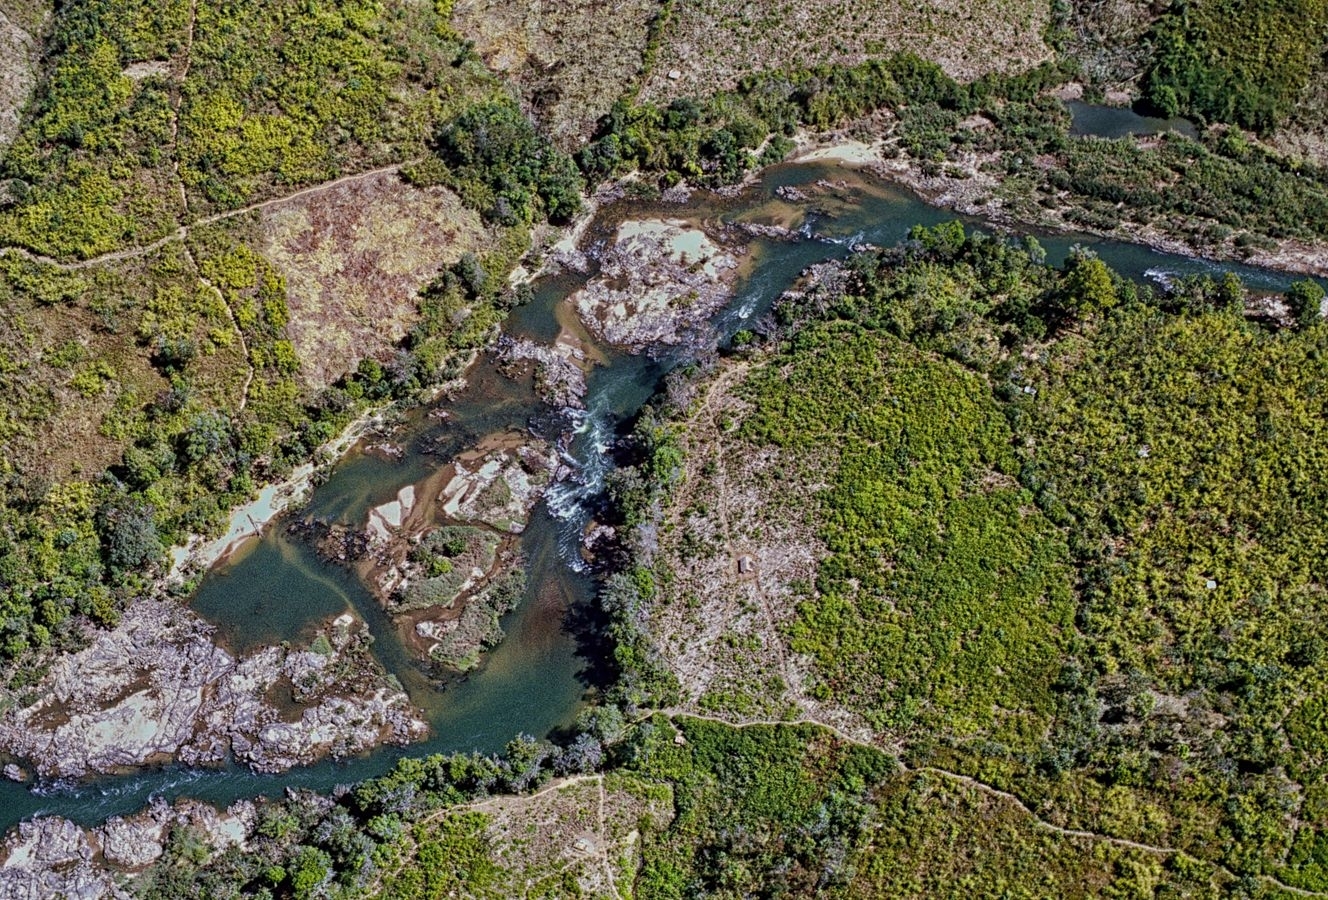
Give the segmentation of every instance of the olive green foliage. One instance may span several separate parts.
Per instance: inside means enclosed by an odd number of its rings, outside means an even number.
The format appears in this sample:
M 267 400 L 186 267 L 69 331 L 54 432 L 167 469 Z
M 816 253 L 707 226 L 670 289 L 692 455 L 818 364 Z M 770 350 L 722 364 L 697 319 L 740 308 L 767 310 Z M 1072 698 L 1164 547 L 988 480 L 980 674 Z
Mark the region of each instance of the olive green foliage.
M 133 62 L 156 62 L 169 73 L 176 64 L 187 32 L 190 5 L 184 0 L 85 0 L 60 9 L 46 51 L 50 68 L 27 112 L 27 121 L 0 166 L 0 179 L 8 179 L 15 203 L 0 212 L 0 240 L 56 255 L 88 257 L 128 243 L 145 242 L 164 234 L 179 214 L 178 196 L 165 188 L 171 175 L 173 87 L 169 74 L 152 74 L 135 80 L 121 71 Z
M 882 752 L 842 742 L 819 728 L 794 726 L 741 728 L 684 718 L 670 722 L 658 718 L 641 726 L 625 743 L 623 766 L 633 777 L 670 786 L 676 818 L 644 833 L 637 896 L 656 898 L 711 897 L 793 897 L 873 898 L 998 896 L 1024 898 L 1176 896 L 1212 896 L 1213 868 L 1195 860 L 1172 859 L 1086 840 L 1072 840 L 1043 830 L 1011 802 L 935 773 L 902 773 L 894 759 Z
M 1323 302 L 1325 298 L 1325 290 L 1314 281 L 1304 280 L 1292 285 L 1285 295 L 1289 314 L 1299 328 L 1308 328 L 1323 321 Z
M 623 895 L 661 899 L 824 896 L 834 898 L 964 897 L 999 890 L 1002 897 L 1213 896 L 1219 877 L 1212 866 L 1181 856 L 1165 857 L 1082 838 L 1068 839 L 1039 827 L 1027 812 L 1001 797 L 936 773 L 903 773 L 894 758 L 879 750 L 851 744 L 814 725 L 738 727 L 659 714 L 624 729 L 619 718 L 614 726 L 605 788 L 660 799 L 672 815 L 645 814 L 635 824 L 633 881 L 618 880 Z M 146 872 L 139 892 L 149 898 L 259 896 L 259 897 L 436 898 L 513 896 L 523 885 L 507 867 L 504 842 L 519 843 L 527 839 L 519 831 L 494 839 L 486 812 L 467 804 L 490 796 L 529 793 L 557 772 L 584 742 L 604 733 L 590 719 L 606 719 L 609 707 L 586 719 L 589 730 L 561 749 L 522 736 L 496 758 L 462 754 L 402 760 L 390 774 L 356 786 L 335 800 L 297 791 L 280 800 L 260 804 L 255 832 L 244 846 L 217 852 L 191 828 L 172 827 L 164 855 Z M 565 856 L 549 856 L 520 872 L 527 879 L 547 865 L 538 896 L 579 896 L 577 884 L 559 876 Z M 1240 896 L 1268 896 L 1260 884 Z M 570 835 L 554 837 L 553 847 L 565 846 Z
M 936 774 L 924 773 L 897 779 L 874 796 L 872 840 L 855 858 L 857 875 L 843 895 L 855 898 L 935 897 L 1084 898 L 1217 897 L 1212 866 L 1179 856 L 1164 858 L 1087 839 L 1068 838 L 1037 827 L 1026 814 L 1007 802 Z M 1248 893 L 1238 894 L 1225 885 L 1234 896 L 1281 896 L 1255 884 Z
M 676 730 L 668 720 L 658 718 L 640 728 L 628 741 L 628 770 L 637 776 L 672 784 L 677 816 L 660 835 L 645 842 L 642 868 L 636 888 L 640 896 L 665 899 L 701 896 L 724 898 L 811 896 L 818 889 L 844 885 L 854 869 L 851 855 L 861 841 L 871 818 L 870 792 L 896 771 L 896 763 L 884 753 L 838 742 L 815 727 L 756 727 L 738 730 L 723 724 L 681 719 Z
M 1212 121 L 1232 123 L 1262 132 L 1270 131 L 1290 117 L 1313 73 L 1322 63 L 1328 24 L 1328 4 L 1320 0 L 1188 0 L 1173 5 L 1156 23 L 1150 36 L 1152 61 L 1143 83 L 1144 102 L 1167 116 L 1182 114 Z
M 684 179 L 710 185 L 732 184 L 757 165 L 780 161 L 792 146 L 788 139 L 801 126 L 824 130 L 884 108 L 896 109 L 931 104 L 972 111 L 990 96 L 1029 96 L 1042 86 L 1060 80 L 1059 70 L 1048 65 L 1016 77 L 988 76 L 970 84 L 961 84 L 947 77 L 939 67 L 908 53 L 852 66 L 826 66 L 810 70 L 764 73 L 744 78 L 735 89 L 704 100 L 678 99 L 665 108 L 621 100 L 604 119 L 595 140 L 577 156 L 581 167 L 593 181 L 632 169 L 653 173 L 670 182 Z
M 386 883 L 381 895 L 385 898 L 436 900 L 457 896 L 458 891 L 464 890 L 466 896 L 499 898 L 505 895 L 496 889 L 500 870 L 492 855 L 492 849 L 484 832 L 488 818 L 481 813 L 470 812 L 444 818 L 438 827 L 416 827 L 414 859 Z
M 583 182 L 574 162 L 550 143 L 509 99 L 474 105 L 440 129 L 434 147 L 446 171 L 444 178 L 473 207 L 482 211 L 488 219 L 507 226 L 526 226 L 538 218 L 565 224 L 580 210 Z
M 1104 783 L 1166 791 L 1175 809 L 1205 805 L 1223 821 L 1215 846 L 1237 870 L 1256 871 L 1274 865 L 1296 834 L 1292 809 L 1304 823 L 1297 840 L 1315 840 L 1323 821 L 1325 785 L 1319 757 L 1324 738 L 1316 701 L 1328 688 L 1328 673 L 1317 649 L 1325 642 L 1321 564 L 1327 556 L 1328 493 L 1317 474 L 1328 461 L 1324 328 L 1269 333 L 1230 311 L 1199 311 L 1178 316 L 1137 306 L 1106 318 L 1090 341 L 1066 340 L 1033 377 L 1037 401 L 1020 400 L 1014 407 L 1026 439 L 1024 480 L 1046 510 L 1066 522 L 1080 565 L 1080 628 L 1088 641 L 1085 662 L 1098 676 L 1096 693 L 1110 704 L 1109 726 L 1068 715 L 1057 743 Z M 1307 854 L 1305 884 L 1326 885 L 1321 864 Z M 1076 728 L 1096 731 L 1095 739 L 1077 746 Z M 1202 727 L 1211 715 L 1226 722 L 1220 732 Z M 1273 798 L 1293 793 L 1304 798 L 1291 806 Z
M 823 676 L 819 693 L 851 702 L 879 728 L 962 738 L 980 734 L 1021 749 L 1036 745 L 1053 711 L 1047 690 L 1059 671 L 1072 618 L 1068 554 L 1063 539 L 1012 478 L 1018 471 L 1009 425 L 983 378 L 890 334 L 955 336 L 995 302 L 1004 279 L 980 275 L 982 265 L 999 266 L 1000 243 L 980 244 L 971 261 L 949 263 L 923 258 L 871 276 L 869 293 L 845 300 L 834 314 L 849 318 L 803 327 L 747 385 L 755 409 L 740 432 L 749 442 L 785 447 L 806 462 L 798 479 L 815 480 L 822 465 L 832 472 L 815 518 L 831 555 L 821 566 L 816 596 L 800 605 L 791 646 L 814 657 Z M 984 246 L 996 251 L 982 260 Z
M 465 896 L 497 899 L 512 895 L 506 872 L 487 834 L 488 817 L 482 812 L 457 806 L 495 794 L 533 791 L 561 769 L 562 748 L 519 735 L 501 755 L 441 755 L 402 760 L 391 773 L 356 786 L 335 800 L 300 791 L 260 806 L 255 832 L 244 846 L 218 852 L 184 826 L 171 828 L 165 854 L 142 879 L 139 894 L 151 900 L 245 896 L 308 898 L 447 898 L 465 890 Z
M 89 257 L 155 239 L 204 212 L 231 209 L 306 185 L 421 155 L 437 123 L 492 89 L 493 80 L 431 4 L 366 0 L 345 3 L 250 0 L 226 4 L 124 0 L 78 0 L 59 9 L 45 53 L 50 67 L 0 173 L 14 199 L 0 214 L 0 240 L 59 257 Z
M 974 152 L 990 160 L 982 166 L 1002 182 L 998 190 L 1012 210 L 1028 221 L 1040 221 L 1049 209 L 1063 210 L 1064 219 L 1077 227 L 1109 232 L 1127 223 L 1144 223 L 1197 246 L 1230 244 L 1235 251 L 1269 246 L 1270 239 L 1328 240 L 1328 174 L 1313 163 L 1281 156 L 1230 131 L 1209 130 L 1198 140 L 1172 132 L 1150 141 L 1070 136 L 1070 116 L 1058 99 L 1006 90 L 974 98 L 965 96 L 913 104 L 902 113 L 892 135 L 925 174 L 939 176 Z M 956 128 L 959 117 L 975 110 L 995 124 L 995 128 Z
M 95 380 L 97 392 L 115 394 L 100 426 L 102 437 L 124 449 L 108 471 L 54 482 L 29 463 L 32 453 L 8 455 L 0 471 L 0 586 L 4 587 L 0 656 L 10 660 L 32 647 L 78 642 L 78 615 L 109 624 L 122 603 L 145 590 L 167 547 L 223 528 L 230 508 L 248 501 L 257 484 L 283 475 L 336 435 L 365 404 L 417 397 L 419 391 L 456 374 L 461 354 L 486 340 L 501 311 L 488 269 L 511 265 L 506 259 L 467 259 L 447 271 L 422 301 L 428 315 L 402 353 L 387 367 L 371 359 L 314 398 L 295 381 L 298 362 L 286 334 L 286 287 L 281 276 L 228 225 L 194 229 L 188 254 L 172 243 L 135 272 L 74 275 L 9 257 L 0 261 L 0 296 L 11 313 L 4 326 L 6 346 L 21 350 L 34 339 L 25 329 L 26 317 L 47 308 L 96 309 L 120 352 L 147 353 L 156 371 L 133 382 L 118 371 L 143 362 L 134 354 L 112 366 L 104 360 L 84 362 L 80 343 L 66 344 L 34 361 L 29 354 L 0 356 L 0 384 L 10 387 L 0 408 L 0 442 L 25 449 L 38 440 L 57 412 L 52 384 L 67 378 L 75 390 Z M 81 366 L 76 377 L 60 376 L 63 369 Z M 131 334 L 129 352 L 115 332 Z M 495 607 L 511 605 L 504 594 Z
M 227 5 L 199 4 L 190 67 L 180 112 L 180 174 L 199 207 L 227 208 L 358 170 L 401 160 L 422 152 L 435 123 L 489 87 L 490 79 L 429 4 L 368 0 L 335 3 L 286 0 L 242 0 Z
M 849 706 L 901 747 L 909 764 L 967 774 L 1015 793 L 1044 817 L 1067 826 L 1178 849 L 1182 854 L 1112 862 L 1125 894 L 1177 879 L 1197 891 L 1223 865 L 1259 896 L 1261 874 L 1315 890 L 1326 887 L 1323 766 L 1324 622 L 1322 579 L 1328 499 L 1318 474 L 1328 462 L 1324 326 L 1314 321 L 1291 329 L 1244 316 L 1246 293 L 1236 277 L 1184 279 L 1163 293 L 1122 280 L 1088 252 L 1076 251 L 1060 270 L 1044 266 L 1040 248 L 971 235 L 955 224 L 914 231 L 902 247 L 855 257 L 845 292 L 817 290 L 777 308 L 777 327 L 750 357 L 744 390 L 750 408 L 737 431 L 754 449 L 779 448 L 793 484 L 823 484 L 812 505 L 797 487 L 789 489 L 789 516 L 809 515 L 828 553 L 786 633 L 791 646 L 814 661 L 810 688 L 816 699 Z M 909 811 L 928 796 L 947 810 L 884 834 L 852 897 L 935 891 L 938 884 L 1010 881 L 1014 895 L 1059 895 L 1052 885 L 1076 864 L 1066 840 L 1028 834 L 1015 811 L 986 809 L 992 801 L 918 782 L 887 801 Z M 964 869 L 968 845 L 999 854 L 993 868 Z M 954 838 L 970 815 L 988 824 L 972 846 Z M 650 659 L 651 635 L 637 627 L 634 658 Z M 658 560 L 642 586 L 668 576 L 668 560 Z M 907 852 L 937 841 L 934 861 Z M 624 494 L 650 497 L 649 483 Z
M 1146 222 L 1185 236 L 1199 244 L 1216 243 L 1240 230 L 1251 234 L 1245 240 L 1257 246 L 1259 237 L 1321 241 L 1328 238 L 1328 176 L 1315 166 L 1291 162 L 1268 151 L 1214 135 L 1199 141 L 1168 133 L 1155 149 L 1145 149 L 1133 140 L 1076 139 L 1068 142 L 1057 152 L 1058 166 L 1039 176 L 1048 191 L 1066 191 L 1083 200 L 1084 212 L 1070 214 L 1071 220 L 1098 229 L 1115 227 L 1124 219 Z M 1198 231 L 1185 220 L 1211 220 L 1215 225 Z M 1242 246 L 1242 237 L 1237 233 L 1237 247 Z
M 464 607 L 454 626 L 444 634 L 429 651 L 432 659 L 450 668 L 460 671 L 466 671 L 478 666 L 482 652 L 500 643 L 504 636 L 499 619 L 518 605 L 524 597 L 527 582 L 525 568 L 518 564 L 466 600 Z M 425 598 L 416 598 L 415 603 L 422 603 Z
M 1070 117 L 1060 100 L 1027 92 L 1022 81 L 982 93 L 943 91 L 902 111 L 893 132 L 898 148 L 907 152 L 926 175 L 939 175 L 974 152 L 990 159 L 983 166 L 1003 182 L 998 190 L 1010 208 L 1028 221 L 1039 222 L 1049 209 L 1064 210 L 1064 219 L 1077 227 L 1109 232 L 1127 223 L 1144 223 L 1197 246 L 1232 244 L 1235 251 L 1270 246 L 1269 239 L 1328 240 L 1328 174 L 1312 163 L 1283 157 L 1230 131 L 1209 130 L 1198 140 L 1170 132 L 1153 141 L 1070 136 Z M 960 117 L 977 111 L 996 127 L 981 129 L 956 127 Z
M 594 140 L 578 154 L 578 163 L 591 182 L 636 169 L 669 184 L 684 179 L 709 186 L 734 183 L 755 167 L 781 160 L 792 146 L 788 139 L 799 127 L 827 130 L 884 108 L 895 113 L 887 152 L 907 152 L 925 175 L 940 175 L 973 152 L 994 158 L 987 165 L 1000 180 L 1008 206 L 1030 221 L 1040 221 L 1049 209 L 1063 208 L 1070 224 L 1108 232 L 1127 222 L 1145 223 L 1198 246 L 1234 242 L 1235 252 L 1267 246 L 1270 239 L 1328 240 L 1328 174 L 1312 163 L 1284 157 L 1231 133 L 1210 131 L 1200 141 L 1169 133 L 1158 143 L 1071 137 L 1067 108 L 1042 90 L 1069 77 L 1065 68 L 1047 64 L 1017 76 L 988 76 L 963 85 L 935 66 L 906 53 L 857 65 L 749 75 L 736 88 L 704 100 L 680 98 L 665 108 L 622 100 L 606 115 Z M 960 120 L 977 113 L 994 123 L 992 128 L 959 128 Z
M 402 605 L 408 608 L 423 608 L 440 605 L 451 606 L 460 595 L 462 587 L 472 580 L 471 571 L 476 568 L 487 572 L 494 564 L 496 550 L 500 542 L 498 536 L 484 529 L 470 526 L 445 526 L 431 532 L 410 550 L 409 559 L 420 568 L 420 577 L 411 580 L 399 599 Z

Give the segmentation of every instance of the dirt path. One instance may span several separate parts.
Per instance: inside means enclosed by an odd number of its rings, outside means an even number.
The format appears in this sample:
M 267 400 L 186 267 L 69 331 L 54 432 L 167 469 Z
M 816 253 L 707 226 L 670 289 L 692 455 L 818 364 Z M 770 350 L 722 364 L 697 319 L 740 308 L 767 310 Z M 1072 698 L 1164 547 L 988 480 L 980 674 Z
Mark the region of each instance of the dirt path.
M 1043 819 L 1016 795 L 963 774 L 931 766 L 909 766 L 900 757 L 894 756 L 902 772 L 934 775 L 1002 800 L 1027 815 L 1036 827 L 1061 836 L 1109 844 L 1162 857 L 1179 856 L 1205 864 L 1236 881 L 1241 877 L 1220 863 L 1191 856 L 1188 852 L 1177 848 L 1144 843 L 1091 831 L 1066 828 Z M 719 717 L 699 714 L 684 710 L 670 709 L 658 711 L 671 718 L 688 718 L 722 724 L 737 729 L 756 727 L 813 726 L 829 732 L 844 742 L 881 751 L 882 747 L 875 743 L 854 738 L 834 726 L 812 719 L 780 719 L 753 720 L 735 723 Z M 1328 893 L 1318 892 L 1291 886 L 1270 875 L 1256 876 L 1261 881 L 1281 891 L 1303 897 L 1328 897 Z
M 397 173 L 403 167 L 419 161 L 410 160 L 341 177 L 334 180 L 304 188 L 289 194 L 250 204 L 244 207 L 217 213 L 197 219 L 187 225 L 180 225 L 164 236 L 147 244 L 108 253 L 75 262 L 65 262 L 16 246 L 0 247 L 0 255 L 17 256 L 67 272 L 77 271 L 145 256 L 175 241 L 185 241 L 193 228 L 211 224 L 336 188 L 343 185 L 387 174 Z

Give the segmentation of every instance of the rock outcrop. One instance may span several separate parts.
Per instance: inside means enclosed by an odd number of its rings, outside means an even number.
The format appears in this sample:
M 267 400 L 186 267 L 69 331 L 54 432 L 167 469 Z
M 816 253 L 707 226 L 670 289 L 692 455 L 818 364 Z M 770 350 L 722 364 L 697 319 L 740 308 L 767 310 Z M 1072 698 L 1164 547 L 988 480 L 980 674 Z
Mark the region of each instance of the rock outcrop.
M 0 864 L 0 895 L 11 900 L 46 900 L 53 897 L 62 897 L 71 900 L 98 900 L 105 897 L 128 898 L 131 894 L 117 888 L 109 872 L 94 864 L 94 850 L 87 833 L 66 819 L 51 817 L 21 823 L 3 845 L 4 862 Z
M 229 754 L 262 772 L 277 772 L 327 756 L 361 752 L 383 741 L 404 743 L 421 737 L 426 730 L 400 689 L 392 688 L 368 650 L 367 630 L 346 614 L 326 630 L 310 651 L 271 646 L 239 660 L 212 642 L 212 628 L 189 610 L 164 600 L 144 600 L 129 607 L 117 628 L 97 634 L 85 650 L 59 658 L 32 693 L 36 699 L 18 703 L 0 717 L 0 749 L 29 760 L 40 778 L 80 777 L 93 773 L 112 773 L 173 759 L 188 764 L 218 763 Z M 289 685 L 293 704 L 280 708 L 271 698 L 284 685 Z
M 171 829 L 182 826 L 195 832 L 212 853 L 236 846 L 243 848 L 255 827 L 257 807 L 252 801 L 239 801 L 223 812 L 195 800 L 179 800 L 172 806 L 158 799 L 145 809 L 128 817 L 116 816 L 94 829 L 84 829 L 62 817 L 41 817 L 20 824 L 0 846 L 0 896 L 10 900 L 47 900 L 52 897 L 86 900 L 127 899 L 135 895 L 123 884 L 162 857 Z
M 639 351 L 654 345 L 683 343 L 688 331 L 705 323 L 730 299 L 739 264 L 734 253 L 716 243 L 705 231 L 679 220 L 627 221 L 620 226 L 614 244 L 599 252 L 600 273 L 571 299 L 587 328 L 609 343 Z

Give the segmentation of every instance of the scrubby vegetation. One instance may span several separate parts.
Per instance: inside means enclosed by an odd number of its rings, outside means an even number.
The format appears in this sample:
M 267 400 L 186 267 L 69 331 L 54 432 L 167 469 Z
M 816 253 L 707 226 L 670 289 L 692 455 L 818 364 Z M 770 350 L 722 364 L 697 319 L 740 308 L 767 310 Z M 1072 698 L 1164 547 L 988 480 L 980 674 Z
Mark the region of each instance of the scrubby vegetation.
M 580 210 L 583 183 L 571 159 L 556 149 L 509 100 L 473 106 L 442 127 L 435 141 L 437 159 L 445 169 L 441 176 L 474 207 L 483 211 L 487 218 L 507 226 L 529 226 L 536 217 L 564 225 Z M 425 178 L 432 172 L 423 168 L 416 171 Z
M 910 54 L 900 54 L 852 66 L 769 72 L 745 77 L 736 88 L 705 99 L 676 99 L 666 106 L 620 102 L 604 119 L 598 139 L 580 153 L 579 162 L 588 175 L 599 178 L 636 168 L 660 175 L 667 183 L 681 179 L 712 185 L 731 184 L 756 165 L 780 161 L 792 146 L 789 139 L 800 126 L 824 131 L 880 110 L 937 104 L 975 112 L 987 98 L 1017 96 L 1029 99 L 1041 88 L 1064 77 L 1055 66 L 1043 66 L 1015 77 L 988 76 L 966 85 L 951 79 L 937 66 Z
M 1171 133 L 1155 140 L 1072 137 L 1067 109 L 1044 90 L 1070 77 L 1068 64 L 1044 65 L 1019 75 L 986 77 L 966 84 L 950 79 L 939 67 L 906 53 L 853 66 L 772 72 L 745 77 L 736 88 L 705 99 L 678 99 L 665 106 L 621 100 L 603 120 L 597 138 L 578 154 L 578 163 L 591 181 L 638 169 L 666 186 L 680 180 L 713 186 L 735 183 L 754 168 L 784 159 L 798 130 L 827 131 L 884 111 L 884 123 L 858 127 L 861 133 L 885 139 L 887 154 L 906 155 L 922 176 L 986 177 L 988 186 L 972 192 L 978 205 L 997 195 L 1021 219 L 1110 233 L 1148 227 L 1191 245 L 1244 255 L 1289 238 L 1318 243 L 1328 239 L 1328 175 L 1309 162 L 1284 157 L 1231 131 L 1211 130 L 1198 140 Z
M 1322 561 L 1328 559 L 1324 291 L 1307 281 L 1287 293 L 1285 316 L 1250 317 L 1238 279 L 1193 279 L 1159 291 L 1126 282 L 1086 251 L 1051 269 L 1037 248 L 944 228 L 916 231 L 902 248 L 856 256 L 843 290 L 814 292 L 743 341 L 742 414 L 719 423 L 733 452 L 777 456 L 781 476 L 757 485 L 815 537 L 816 574 L 771 621 L 771 635 L 797 664 L 745 690 L 773 698 L 756 712 L 864 723 L 867 739 L 810 723 L 733 725 L 657 712 L 676 707 L 727 715 L 725 686 L 692 698 L 651 632 L 651 608 L 671 590 L 680 568 L 654 530 L 688 472 L 683 409 L 646 412 L 610 488 L 611 518 L 637 555 L 600 585 L 613 683 L 559 744 L 518 737 L 502 757 L 427 757 L 328 799 L 303 794 L 263 805 L 251 845 L 217 854 L 181 825 L 141 886 L 146 896 L 572 896 L 598 892 L 649 897 L 1047 895 L 1263 896 L 1279 883 L 1328 892 L 1328 777 L 1321 762 L 1328 669 Z M 1018 217 L 1045 216 L 1103 232 L 1141 223 L 1196 245 L 1255 251 L 1275 240 L 1328 241 L 1328 176 L 1215 127 L 1201 137 L 1108 141 L 1070 137 L 1066 108 L 1045 93 L 1071 73 L 1061 64 L 961 83 L 912 53 L 746 76 L 704 99 L 619 100 L 573 159 L 538 129 L 449 25 L 450 3 L 247 0 L 222 5 L 75 0 L 55 16 L 42 85 L 0 170 L 0 343 L 0 660 L 79 642 L 82 622 L 112 623 L 125 602 L 153 590 L 166 548 L 220 529 L 229 509 L 310 457 L 370 404 L 409 400 L 457 374 L 515 301 L 505 282 L 536 225 L 574 218 L 587 185 L 636 171 L 647 184 L 725 186 L 787 155 L 797 134 L 859 122 L 926 177 L 985 178 Z M 282 268 L 262 253 L 250 206 L 348 174 L 396 164 L 413 185 L 448 185 L 489 224 L 492 252 L 464 254 L 423 290 L 405 341 L 327 385 L 302 381 Z M 1145 96 L 1158 109 L 1269 132 L 1293 115 L 1322 50 L 1323 4 L 1196 0 L 1167 9 L 1155 26 Z M 497 537 L 445 527 L 415 547 L 404 607 L 442 604 L 476 565 L 492 573 Z M 559 825 L 544 857 L 498 823 L 556 777 L 594 790 L 599 822 L 582 806 L 558 813 L 594 832 L 585 850 Z M 526 588 L 520 570 L 485 585 L 434 651 L 439 662 L 466 671 Z M 644 40 L 643 64 L 653 78 L 680 13 L 666 3 Z
M 231 507 L 247 502 L 257 483 L 280 477 L 338 434 L 367 404 L 415 398 L 422 390 L 456 375 L 463 353 L 486 342 L 505 302 L 480 260 L 467 256 L 426 290 L 421 302 L 424 317 L 389 367 L 370 359 L 314 397 L 296 382 L 297 359 L 283 332 L 287 317 L 284 282 L 271 266 L 229 228 L 218 226 L 193 233 L 188 255 L 170 247 L 151 263 L 148 299 L 137 295 L 145 284 L 121 277 L 64 275 L 38 265 L 6 258 L 1 282 L 18 350 L 46 336 L 27 323 L 45 307 L 66 309 L 74 324 L 99 316 L 108 338 L 132 328 L 142 349 L 129 348 L 126 359 L 89 367 L 82 343 L 58 340 L 39 357 L 9 356 L 0 376 L 10 380 L 0 438 L 10 450 L 3 468 L 0 549 L 5 605 L 0 653 L 9 660 L 32 648 L 78 640 L 75 614 L 110 623 L 123 602 L 146 589 L 166 547 L 221 529 Z M 45 465 L 42 435 L 64 413 L 91 418 L 97 450 L 109 456 L 105 470 L 91 468 L 71 478 L 69 464 Z M 93 394 L 71 410 L 59 410 L 58 397 Z M 72 368 L 67 389 L 46 387 Z M 77 444 L 59 450 L 86 459 Z M 511 262 L 489 260 L 490 265 L 504 272 Z
M 746 413 L 737 422 L 728 454 L 778 451 L 782 476 L 761 486 L 792 516 L 810 516 L 827 555 L 783 629 L 787 646 L 812 661 L 811 697 L 858 714 L 911 764 L 965 773 L 1013 792 L 1055 823 L 1179 850 L 1246 878 L 1268 875 L 1315 890 L 1324 886 L 1314 850 L 1321 827 L 1315 703 L 1327 686 L 1313 649 L 1321 641 L 1318 575 L 1328 503 L 1315 475 L 1328 449 L 1322 391 L 1325 333 L 1315 284 L 1296 287 L 1310 318 L 1280 326 L 1246 317 L 1246 294 L 1237 279 L 1193 279 L 1161 292 L 1122 280 L 1089 253 L 1075 253 L 1061 270 L 1043 266 L 1039 249 L 970 234 L 956 225 L 916 231 L 904 247 L 853 259 L 847 288 L 787 301 L 765 349 L 744 349 Z M 668 579 L 688 562 L 651 552 L 654 579 Z M 810 498 L 800 486 L 824 485 Z
M 58 267 L 12 251 L 0 258 L 0 302 L 4 303 L 0 417 L 0 522 L 0 657 L 11 660 L 31 648 L 77 641 L 79 615 L 109 623 L 123 601 L 148 589 L 166 547 L 220 530 L 230 508 L 249 499 L 257 486 L 309 459 L 369 404 L 408 398 L 457 374 L 468 352 L 488 340 L 503 311 L 502 280 L 528 244 L 525 226 L 494 232 L 484 257 L 466 254 L 423 291 L 405 346 L 321 378 L 310 379 L 288 329 L 291 316 L 283 271 L 260 251 L 264 240 L 253 215 L 215 215 L 365 169 L 429 156 L 429 144 L 442 124 L 495 92 L 497 83 L 447 24 L 447 7 L 412 3 L 142 4 L 82 0 L 59 9 L 45 50 L 51 66 L 0 169 L 0 242 L 61 258 L 102 258 L 83 268 Z M 508 123 L 535 141 L 528 122 Z
M 1319 0 L 1272 1 L 1268 0 L 1195 0 L 1174 5 L 1156 22 L 1150 37 L 1153 57 L 1142 87 L 1144 102 L 1168 116 L 1183 114 L 1213 121 L 1230 123 L 1266 133 L 1285 122 L 1295 111 L 1316 68 L 1322 65 L 1328 21 L 1328 5 Z
M 1063 838 L 1038 826 L 1027 812 L 1001 798 L 935 774 L 904 773 L 888 754 L 841 741 L 815 726 L 738 728 L 691 719 L 655 717 L 623 730 L 622 723 L 586 720 L 580 736 L 561 748 L 519 737 L 501 757 L 454 756 L 402 761 L 390 775 L 362 784 L 335 801 L 301 793 L 263 806 L 250 848 L 214 853 L 183 825 L 172 830 L 165 855 L 145 878 L 146 897 L 266 896 L 315 897 L 506 897 L 532 886 L 537 897 L 749 897 L 894 897 L 961 896 L 998 887 L 1008 896 L 1138 896 L 1156 890 L 1210 897 L 1221 874 L 1196 860 L 1165 860 L 1143 851 Z M 607 727 L 617 739 L 608 757 L 593 751 Z M 534 816 L 554 830 L 528 827 Z M 1257 884 L 1247 896 L 1269 896 Z
M 0 212 L 0 240 L 59 257 L 88 257 L 154 239 L 203 212 L 229 209 L 352 172 L 421 155 L 435 124 L 492 89 L 492 80 L 428 4 L 246 2 L 222 6 L 173 2 L 164 5 L 110 0 L 83 0 L 59 11 L 46 54 L 55 62 L 0 170 L 13 201 Z

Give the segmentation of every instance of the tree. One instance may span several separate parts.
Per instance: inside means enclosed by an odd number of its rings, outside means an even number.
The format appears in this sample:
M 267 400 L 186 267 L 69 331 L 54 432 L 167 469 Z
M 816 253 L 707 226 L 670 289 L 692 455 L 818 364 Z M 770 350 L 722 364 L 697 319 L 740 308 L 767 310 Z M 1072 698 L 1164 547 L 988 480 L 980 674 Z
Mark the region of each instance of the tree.
M 1116 305 L 1118 298 L 1114 277 L 1110 268 L 1091 251 L 1076 247 L 1071 253 L 1066 263 L 1058 297 L 1054 305 L 1069 319 L 1081 319 Z
M 128 497 L 121 497 L 104 504 L 97 512 L 96 523 L 101 542 L 104 561 L 115 576 L 120 576 L 154 564 L 162 554 L 163 550 L 152 516 L 153 511 L 150 506 Z
M 1285 301 L 1289 312 L 1298 330 L 1303 330 L 1322 321 L 1322 308 L 1326 291 L 1317 283 L 1309 279 L 1293 283 L 1285 294 Z

